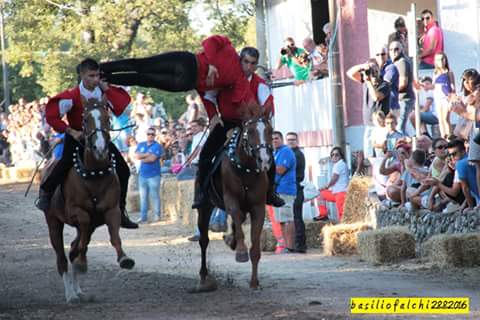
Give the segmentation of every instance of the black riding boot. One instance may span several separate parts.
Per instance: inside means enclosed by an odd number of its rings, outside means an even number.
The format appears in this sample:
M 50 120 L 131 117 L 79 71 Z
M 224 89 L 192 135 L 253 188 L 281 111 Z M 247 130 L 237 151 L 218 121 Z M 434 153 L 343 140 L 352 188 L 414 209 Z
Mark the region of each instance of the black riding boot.
M 202 207 L 202 206 L 206 204 L 207 198 L 206 193 L 204 189 L 205 188 L 204 183 L 205 177 L 205 173 L 202 172 L 206 170 L 200 170 L 200 168 L 199 168 L 195 182 L 195 189 L 194 198 L 192 206 L 192 209 L 198 209 Z
M 52 193 L 50 193 L 41 188 L 39 190 L 39 196 L 37 200 L 35 201 L 35 205 L 39 210 L 46 211 L 50 206 L 50 202 L 52 197 Z
M 276 168 L 274 163 L 273 162 L 268 172 L 269 186 L 267 193 L 267 200 L 266 204 L 269 205 L 276 207 L 281 207 L 285 205 L 285 202 L 279 195 L 275 190 L 275 180 Z

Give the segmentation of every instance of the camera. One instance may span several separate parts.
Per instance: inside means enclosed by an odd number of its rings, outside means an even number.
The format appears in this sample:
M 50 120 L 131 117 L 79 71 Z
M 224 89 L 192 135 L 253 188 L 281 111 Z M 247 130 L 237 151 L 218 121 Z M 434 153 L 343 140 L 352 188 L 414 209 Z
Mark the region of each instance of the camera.
M 281 55 L 285 55 L 289 53 L 289 49 L 285 48 L 282 48 L 280 52 L 281 52 Z
M 361 69 L 360 72 L 364 74 L 364 75 L 368 77 L 369 76 L 371 75 L 371 69 Z

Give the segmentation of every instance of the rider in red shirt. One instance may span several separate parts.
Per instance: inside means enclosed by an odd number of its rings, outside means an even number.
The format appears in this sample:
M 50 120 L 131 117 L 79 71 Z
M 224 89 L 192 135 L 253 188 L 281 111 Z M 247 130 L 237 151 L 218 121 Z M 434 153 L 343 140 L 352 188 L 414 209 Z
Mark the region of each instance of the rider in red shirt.
M 80 85 L 62 92 L 50 99 L 46 107 L 46 122 L 56 131 L 62 133 L 66 132 L 62 156 L 51 171 L 47 178 L 41 183 L 39 197 L 36 203 L 37 207 L 43 211 L 49 208 L 51 197 L 57 186 L 63 182 L 73 164 L 72 156 L 76 147 L 83 148 L 79 142 L 82 138 L 82 125 L 84 108 L 82 102 L 82 95 L 86 100 L 94 98 L 100 101 L 104 95 L 112 109 L 113 113 L 117 116 L 121 114 L 131 101 L 129 94 L 121 88 L 111 86 L 100 79 L 100 72 L 98 63 L 92 59 L 85 59 L 79 65 L 79 69 L 81 80 Z M 119 178 L 121 190 L 120 208 L 122 212 L 121 226 L 125 228 L 137 228 L 138 225 L 130 221 L 126 214 L 125 209 L 129 175 L 130 175 L 129 169 L 118 149 L 111 142 L 109 146 L 110 152 L 114 153 L 117 160 L 116 170 Z M 66 115 L 68 124 L 61 119 Z

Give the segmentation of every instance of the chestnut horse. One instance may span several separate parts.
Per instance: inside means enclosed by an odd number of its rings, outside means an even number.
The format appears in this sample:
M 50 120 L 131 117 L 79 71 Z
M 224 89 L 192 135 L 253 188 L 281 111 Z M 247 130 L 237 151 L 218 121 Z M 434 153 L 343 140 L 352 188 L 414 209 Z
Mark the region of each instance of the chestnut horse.
M 209 203 L 198 209 L 198 225 L 200 232 L 201 259 L 200 282 L 194 291 L 198 292 L 213 291 L 217 288 L 215 279 L 208 274 L 206 252 L 209 243 L 208 232 L 209 221 L 214 206 L 224 209 L 233 218 L 231 240 L 225 239 L 232 250 L 236 250 L 236 262 L 247 262 L 251 259 L 252 269 L 250 287 L 255 289 L 259 287 L 258 274 L 258 264 L 261 254 L 260 239 L 265 217 L 266 200 L 268 187 L 268 171 L 274 160 L 271 153 L 272 143 L 272 129 L 269 119 L 269 114 L 264 114 L 243 122 L 241 128 L 235 128 L 231 133 L 224 156 L 218 169 L 211 176 L 209 186 Z M 250 232 L 251 246 L 249 253 L 245 242 L 245 237 L 241 225 L 245 221 L 247 212 L 250 213 L 251 228 Z
M 57 257 L 57 269 L 63 280 L 67 302 L 77 302 L 86 297 L 78 284 L 77 274 L 87 272 L 87 249 L 92 234 L 97 227 L 106 224 L 110 235 L 110 240 L 117 253 L 117 260 L 121 268 L 130 269 L 134 267 L 135 261 L 124 254 L 119 233 L 121 212 L 119 207 L 120 191 L 119 181 L 115 171 L 115 159 L 113 154 L 109 154 L 110 131 L 110 119 L 106 101 L 99 101 L 92 99 L 86 101 L 82 98 L 84 108 L 83 119 L 83 134 L 85 141 L 84 146 L 80 145 L 76 147 L 73 156 L 74 167 L 70 169 L 62 186 L 57 188 L 52 198 L 51 205 L 45 212 L 51 242 Z M 77 231 L 77 236 L 71 244 L 69 258 L 73 269 L 71 275 L 68 274 L 68 264 L 64 250 L 63 229 L 65 224 L 75 227 Z

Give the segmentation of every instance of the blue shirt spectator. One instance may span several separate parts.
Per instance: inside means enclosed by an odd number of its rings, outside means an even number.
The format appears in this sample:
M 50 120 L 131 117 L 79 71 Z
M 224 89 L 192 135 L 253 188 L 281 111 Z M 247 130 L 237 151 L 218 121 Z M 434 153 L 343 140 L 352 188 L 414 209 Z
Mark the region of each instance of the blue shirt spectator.
M 455 168 L 458 173 L 458 179 L 464 182 L 466 182 L 470 190 L 470 194 L 474 197 L 478 204 L 480 199 L 478 190 L 477 186 L 476 175 L 476 168 L 474 164 L 470 163 L 466 154 L 465 157 L 460 160 L 456 162 Z
M 149 162 L 141 161 L 139 171 L 139 175 L 144 178 L 150 178 L 155 176 L 159 176 L 161 173 L 160 157 L 164 154 L 163 148 L 158 142 L 154 141 L 148 142 L 150 141 L 146 141 L 138 144 L 137 146 L 136 153 L 149 153 L 153 154 L 157 157 L 157 161 Z
M 275 160 L 276 166 L 281 166 L 287 169 L 283 175 L 276 174 L 275 180 L 277 187 L 276 191 L 281 194 L 292 195 L 296 195 L 296 160 L 294 152 L 286 145 L 282 145 L 274 151 Z
M 399 73 L 397 68 L 389 58 L 381 68 L 380 74 L 382 78 L 390 84 L 390 108 L 395 110 L 400 108 L 399 101 Z
M 112 128 L 117 130 L 123 128 L 123 130 L 112 133 L 112 143 L 118 148 L 120 152 L 128 152 L 127 137 L 132 134 L 133 128 L 125 128 L 129 123 L 129 115 L 130 105 L 120 116 L 116 117 L 117 116 L 112 116 Z
M 54 141 L 57 141 L 57 139 L 61 139 L 62 141 L 57 144 L 54 148 L 53 153 L 53 157 L 57 160 L 61 159 L 62 157 L 64 145 L 64 140 L 65 134 L 63 133 L 56 133 L 52 135 L 52 139 L 53 137 Z

